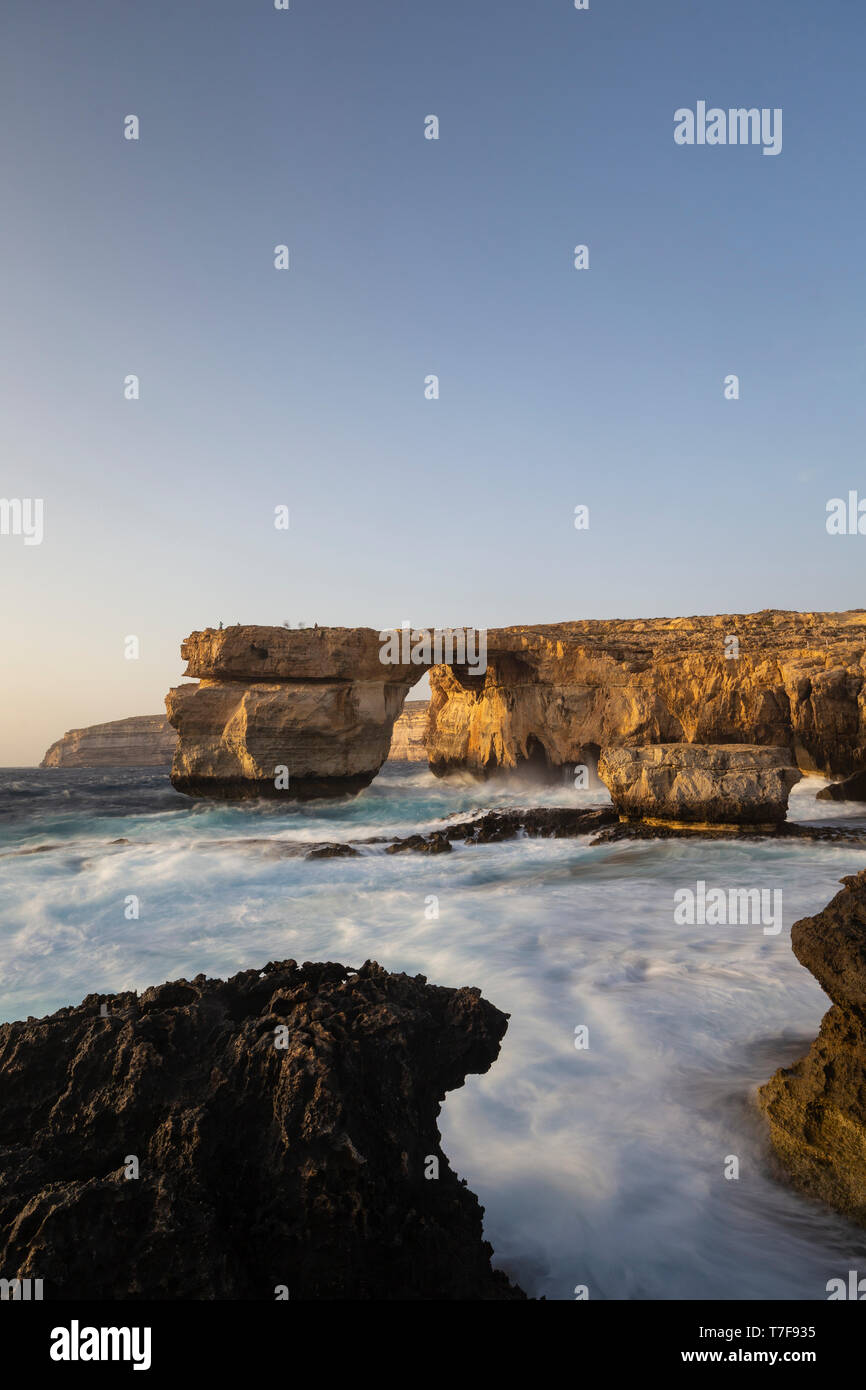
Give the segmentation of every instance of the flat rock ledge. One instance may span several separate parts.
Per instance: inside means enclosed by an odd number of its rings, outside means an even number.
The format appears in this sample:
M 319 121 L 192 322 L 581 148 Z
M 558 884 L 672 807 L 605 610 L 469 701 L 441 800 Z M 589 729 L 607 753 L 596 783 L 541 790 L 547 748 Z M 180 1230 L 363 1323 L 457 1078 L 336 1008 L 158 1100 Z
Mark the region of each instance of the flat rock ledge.
M 790 789 L 802 777 L 787 748 L 739 744 L 705 745 L 679 743 L 605 749 L 599 759 L 599 776 L 608 788 L 620 820 L 672 827 L 743 828 L 771 830 L 785 820 Z
M 483 1210 L 443 1155 L 436 1121 L 445 1092 L 462 1085 L 467 1073 L 485 1073 L 497 1056 L 508 1019 L 473 988 L 443 989 L 368 962 L 356 971 L 336 963 L 303 964 L 286 959 L 218 981 L 198 974 L 135 994 L 93 995 L 48 1017 L 0 1025 L 0 1276 L 43 1279 L 46 1298 L 251 1300 L 298 1299 L 523 1299 L 523 1293 L 491 1266 L 492 1247 L 482 1237 Z
M 799 1190 L 825 1202 L 861 1225 L 866 1225 L 866 871 L 841 879 L 844 887 L 819 914 L 796 921 L 791 932 L 792 949 L 800 962 L 812 973 L 833 1003 L 808 1054 L 791 1066 L 780 1069 L 758 1092 L 758 1103 L 768 1122 L 772 1147 L 784 1171 Z

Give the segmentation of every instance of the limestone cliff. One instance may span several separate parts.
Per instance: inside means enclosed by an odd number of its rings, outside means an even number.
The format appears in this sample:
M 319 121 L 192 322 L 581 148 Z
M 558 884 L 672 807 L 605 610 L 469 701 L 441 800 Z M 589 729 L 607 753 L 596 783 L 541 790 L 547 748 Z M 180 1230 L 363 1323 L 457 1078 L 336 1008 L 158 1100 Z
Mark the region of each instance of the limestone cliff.
M 796 1186 L 808 1194 L 822 1199 L 862 1224 L 866 1224 L 866 870 L 841 880 L 844 887 L 820 913 L 794 923 L 790 939 L 797 958 L 817 979 L 833 1004 L 822 1020 L 819 1034 L 807 1055 L 789 1067 L 780 1069 L 759 1092 L 759 1103 L 768 1120 L 773 1148 Z
M 487 667 L 479 673 L 458 663 L 429 667 L 432 693 L 425 739 L 430 768 L 439 775 L 465 769 L 480 775 L 522 767 L 555 781 L 581 763 L 593 768 L 601 749 L 654 744 L 751 744 L 788 749 L 800 770 L 846 776 L 866 765 L 866 613 L 806 614 L 771 610 L 758 614 L 687 618 L 574 622 L 548 626 L 493 629 L 486 633 Z M 381 636 L 372 629 L 239 627 L 193 633 L 182 645 L 189 675 L 200 682 L 170 691 L 167 712 L 180 736 L 172 772 L 174 786 L 193 795 L 307 797 L 355 792 L 369 783 L 389 754 L 394 726 L 408 691 L 429 668 L 408 661 L 383 664 Z
M 563 768 L 593 762 L 601 748 L 658 743 L 747 743 L 788 747 L 802 770 L 845 775 L 866 764 L 866 612 L 802 613 L 771 610 L 755 614 L 667 619 L 592 621 L 492 630 L 487 633 L 488 666 L 485 678 L 468 678 L 443 665 L 430 671 L 432 694 L 427 744 L 431 770 L 441 773 L 468 768 L 481 774 L 530 762 L 553 775 Z
M 485 1073 L 497 1057 L 508 1019 L 473 988 L 440 988 L 368 962 L 356 970 L 332 963 L 302 965 L 290 959 L 243 972 L 225 981 L 198 976 L 133 993 L 97 996 L 45 1018 L 0 1025 L 0 1268 L 5 1278 L 43 1278 L 46 1299 L 276 1299 L 354 1299 L 516 1299 L 524 1296 L 491 1266 L 479 1202 L 449 1167 L 436 1122 L 446 1092 L 462 1085 L 468 1073 Z
M 427 763 L 426 739 L 428 716 L 428 700 L 418 701 L 407 700 L 399 717 L 395 722 L 389 754 L 389 760 Z
M 158 715 L 132 717 L 69 731 L 49 747 L 40 765 L 45 768 L 52 767 L 167 766 L 171 764 L 177 742 L 177 734 L 165 716 Z

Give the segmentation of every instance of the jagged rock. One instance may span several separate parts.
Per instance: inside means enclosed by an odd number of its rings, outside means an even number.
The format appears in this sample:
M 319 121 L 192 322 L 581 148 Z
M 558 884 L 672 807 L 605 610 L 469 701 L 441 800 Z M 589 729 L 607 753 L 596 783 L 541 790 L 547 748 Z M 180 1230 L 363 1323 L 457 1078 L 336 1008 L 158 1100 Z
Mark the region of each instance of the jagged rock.
M 347 843 L 336 842 L 318 845 L 307 852 L 304 857 L 309 860 L 326 859 L 344 857 L 358 857 L 359 852 Z
M 428 701 L 424 700 L 419 701 L 407 700 L 400 715 L 395 722 L 389 754 L 389 760 L 427 763 L 426 737 L 428 718 Z
M 598 831 L 618 820 L 615 812 L 607 807 L 580 810 L 550 807 L 546 808 L 526 808 L 503 811 L 493 810 L 469 820 L 454 822 L 427 835 L 417 834 L 395 841 L 387 850 L 388 854 L 406 851 L 437 852 L 452 848 L 450 842 L 459 841 L 475 845 L 501 842 L 524 834 L 531 838 L 569 838 Z
M 605 749 L 597 768 L 622 819 L 656 821 L 678 825 L 686 824 L 772 827 L 785 820 L 790 789 L 802 776 L 785 749 L 740 745 L 659 744 L 643 747 Z
M 503 1274 L 492 1270 L 478 1202 L 452 1171 L 441 1149 L 436 1120 L 445 1091 L 460 1086 L 469 1072 L 485 1072 L 496 1058 L 508 1019 L 472 988 L 446 989 L 367 963 L 355 973 L 341 965 L 281 961 L 222 980 L 177 980 L 135 995 L 91 996 L 46 1018 L 0 1025 L 0 1275 L 43 1278 L 46 1299 L 274 1299 L 277 1286 L 286 1286 L 291 1299 L 522 1299 Z M 138 1160 L 139 1177 L 125 1176 L 132 1155 Z M 438 1160 L 438 1180 L 424 1178 L 433 1158 Z M 287 1048 L 274 1046 L 284 1025 Z
M 163 714 L 133 717 L 68 731 L 62 738 L 51 745 L 40 764 L 42 768 L 57 767 L 166 766 L 171 764 L 177 742 L 177 734 Z
M 866 801 L 866 770 L 860 770 L 839 783 L 832 784 L 819 791 L 816 799 L 830 801 L 845 801 L 862 802 Z
M 791 931 L 792 948 L 802 964 L 811 971 L 833 1003 L 809 1052 L 791 1067 L 779 1069 L 758 1094 L 759 1104 L 768 1120 L 772 1145 L 787 1174 L 799 1189 L 826 1202 L 861 1224 L 866 1224 L 866 871 L 842 879 L 843 888 L 820 913 L 796 922 Z
M 451 852 L 452 846 L 447 836 L 440 830 L 427 835 L 417 834 L 396 841 L 387 847 L 386 853 L 393 854 L 411 851 L 432 854 Z

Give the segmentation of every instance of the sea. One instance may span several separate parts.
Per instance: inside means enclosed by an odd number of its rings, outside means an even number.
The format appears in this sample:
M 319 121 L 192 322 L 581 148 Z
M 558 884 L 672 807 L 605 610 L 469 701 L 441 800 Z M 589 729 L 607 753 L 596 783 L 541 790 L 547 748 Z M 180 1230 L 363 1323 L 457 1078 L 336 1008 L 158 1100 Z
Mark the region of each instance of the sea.
M 790 950 L 790 924 L 822 908 L 866 856 L 856 845 L 787 840 L 646 840 L 593 845 L 590 837 L 455 846 L 451 854 L 387 854 L 383 843 L 362 844 L 358 858 L 304 860 L 303 844 L 407 835 L 498 807 L 606 804 L 607 792 L 434 778 L 423 765 L 388 763 L 370 787 L 352 800 L 300 804 L 195 802 L 174 791 L 165 769 L 0 769 L 0 1022 L 44 1015 L 93 993 L 135 989 L 202 972 L 219 978 L 278 959 L 331 960 L 357 967 L 367 959 L 448 986 L 475 986 L 511 1019 L 496 1063 L 445 1098 L 439 1122 L 445 1154 L 485 1207 L 485 1232 L 500 1266 L 531 1296 L 551 1299 L 827 1299 L 826 1281 L 866 1267 L 866 1232 L 787 1186 L 775 1167 L 755 1097 L 757 1086 L 806 1052 L 829 1001 Z M 753 923 L 677 925 L 674 894 L 702 882 L 708 887 L 781 890 L 781 930 Z M 791 792 L 789 820 L 866 826 L 862 809 L 814 800 L 823 780 L 808 777 Z

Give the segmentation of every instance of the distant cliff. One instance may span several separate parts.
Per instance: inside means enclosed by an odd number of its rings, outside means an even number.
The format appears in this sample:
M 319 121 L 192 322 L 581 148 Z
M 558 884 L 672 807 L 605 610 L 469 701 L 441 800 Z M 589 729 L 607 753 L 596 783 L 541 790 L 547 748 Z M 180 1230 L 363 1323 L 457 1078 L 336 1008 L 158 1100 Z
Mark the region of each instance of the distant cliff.
M 406 700 L 402 713 L 395 723 L 391 743 L 389 755 L 390 760 L 427 763 L 426 740 L 429 702 L 425 700 Z
M 177 742 L 177 734 L 163 714 L 132 717 L 69 731 L 48 749 L 40 766 L 46 767 L 170 766 Z

